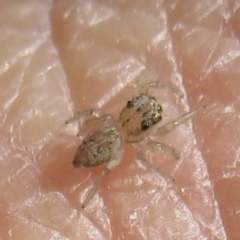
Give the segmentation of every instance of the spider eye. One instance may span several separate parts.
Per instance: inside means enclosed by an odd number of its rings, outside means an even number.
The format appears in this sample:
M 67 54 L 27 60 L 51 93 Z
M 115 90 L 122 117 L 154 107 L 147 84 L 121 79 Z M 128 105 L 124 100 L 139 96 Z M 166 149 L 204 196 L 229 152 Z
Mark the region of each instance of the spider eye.
M 141 129 L 144 131 L 148 129 L 149 128 L 149 124 L 147 123 L 145 122 L 147 121 L 143 121 L 141 124 Z
M 128 101 L 127 104 L 127 108 L 132 108 L 133 106 L 133 102 L 132 101 Z

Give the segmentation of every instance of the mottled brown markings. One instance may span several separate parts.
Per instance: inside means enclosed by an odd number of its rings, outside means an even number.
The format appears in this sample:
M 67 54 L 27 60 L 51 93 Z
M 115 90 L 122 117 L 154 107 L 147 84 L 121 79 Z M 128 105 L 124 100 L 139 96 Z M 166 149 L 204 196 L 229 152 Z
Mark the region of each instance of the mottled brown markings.
M 114 124 L 110 115 L 104 115 L 98 110 L 88 110 L 78 113 L 72 118 L 66 121 L 67 124 L 82 117 L 96 117 L 94 123 L 101 123 L 103 126 L 88 135 L 79 147 L 74 158 L 73 163 L 74 167 L 93 167 L 103 165 L 105 164 L 105 167 L 95 182 L 91 190 L 88 194 L 83 203 L 82 208 L 86 206 L 97 190 L 101 182 L 106 174 L 120 163 L 123 154 L 122 143 L 123 141 L 131 143 L 139 142 L 145 139 L 151 135 L 153 126 L 162 120 L 162 108 L 155 98 L 146 94 L 142 94 L 129 101 L 128 101 L 126 106 L 121 112 L 117 124 Z M 179 125 L 191 118 L 201 109 L 205 107 L 204 105 L 203 107 L 191 112 L 186 113 L 175 120 L 168 123 L 157 129 L 157 133 L 162 136 L 172 130 Z M 174 158 L 178 158 L 178 156 L 173 148 L 164 144 L 149 140 L 147 141 L 153 145 L 154 149 L 163 150 L 171 154 Z M 139 161 L 144 164 L 149 169 L 164 175 L 161 171 L 150 163 L 149 164 L 143 156 Z M 174 180 L 171 176 L 167 178 Z

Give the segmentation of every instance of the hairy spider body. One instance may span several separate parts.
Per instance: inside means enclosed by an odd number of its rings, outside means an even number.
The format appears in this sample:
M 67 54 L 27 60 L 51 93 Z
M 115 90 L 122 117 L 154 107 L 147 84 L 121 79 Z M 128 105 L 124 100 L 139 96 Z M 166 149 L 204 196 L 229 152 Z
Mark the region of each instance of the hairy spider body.
M 119 116 L 117 123 L 114 123 L 112 116 L 104 114 L 99 110 L 93 109 L 77 112 L 74 117 L 65 122 L 67 124 L 80 119 L 79 126 L 80 131 L 84 128 L 93 125 L 101 126 L 98 129 L 87 135 L 77 150 L 73 163 L 73 167 L 94 167 L 104 165 L 104 168 L 94 183 L 92 188 L 86 197 L 82 205 L 82 209 L 86 206 L 96 192 L 105 176 L 120 163 L 123 155 L 123 142 L 136 143 L 148 138 L 148 137 L 152 135 L 154 127 L 162 120 L 162 108 L 155 98 L 148 95 L 148 93 L 142 93 L 126 104 Z M 178 118 L 156 129 L 154 134 L 162 136 L 171 131 L 179 125 L 185 122 L 197 114 L 204 106 L 184 114 Z M 178 159 L 178 155 L 173 148 L 163 143 L 152 141 L 150 138 L 147 143 L 147 146 L 153 149 L 162 150 L 171 155 L 173 158 Z M 162 172 L 155 166 L 147 161 L 145 157 L 145 152 L 138 150 L 138 161 L 149 169 L 161 174 L 163 176 L 175 180 L 170 176 L 168 176 Z M 150 83 L 147 88 L 160 85 L 157 83 Z
M 159 122 L 162 118 L 162 109 L 160 105 L 155 98 L 144 94 L 139 95 L 141 96 L 135 97 L 132 101 L 128 101 L 126 106 L 120 114 L 118 121 L 118 128 L 112 125 L 108 124 L 98 129 L 91 133 L 84 139 L 82 143 L 77 150 L 73 162 L 73 167 L 93 167 L 102 165 L 112 160 L 116 153 L 121 147 L 122 140 L 126 142 L 132 143 L 141 141 L 146 138 L 150 134 L 152 129 L 151 127 Z

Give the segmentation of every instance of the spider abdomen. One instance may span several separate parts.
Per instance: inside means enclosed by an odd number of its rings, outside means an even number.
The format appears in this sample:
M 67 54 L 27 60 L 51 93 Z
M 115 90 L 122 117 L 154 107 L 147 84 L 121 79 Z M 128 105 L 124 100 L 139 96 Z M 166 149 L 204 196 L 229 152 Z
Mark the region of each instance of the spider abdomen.
M 110 161 L 117 151 L 120 149 L 121 145 L 121 136 L 118 130 L 113 126 L 109 127 L 103 127 L 95 131 L 87 136 L 79 147 L 77 151 L 73 161 L 73 165 L 76 167 L 90 167 L 99 166 Z

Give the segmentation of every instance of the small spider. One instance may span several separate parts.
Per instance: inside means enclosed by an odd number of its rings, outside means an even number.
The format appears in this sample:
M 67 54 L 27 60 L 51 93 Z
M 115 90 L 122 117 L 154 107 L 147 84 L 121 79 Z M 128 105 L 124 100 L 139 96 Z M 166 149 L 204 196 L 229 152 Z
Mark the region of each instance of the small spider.
M 121 112 L 116 125 L 113 120 L 112 116 L 104 114 L 99 110 L 93 109 L 77 112 L 75 116 L 66 121 L 66 124 L 79 120 L 79 125 L 80 131 L 91 127 L 92 131 L 84 138 L 75 155 L 73 162 L 73 167 L 93 167 L 105 165 L 103 170 L 94 183 L 92 189 L 90 190 L 82 204 L 82 208 L 85 208 L 98 189 L 104 177 L 121 162 L 124 150 L 123 145 L 124 142 L 131 143 L 136 143 L 148 138 L 149 136 L 156 135 L 161 136 L 171 131 L 179 125 L 188 120 L 198 113 L 204 106 L 184 114 L 178 118 L 156 129 L 155 126 L 162 120 L 162 108 L 161 106 L 154 97 L 149 96 L 148 91 L 150 87 L 158 85 L 156 82 L 148 84 L 146 92 L 140 94 L 132 100 L 128 102 Z M 173 148 L 162 143 L 148 140 L 147 145 L 154 149 L 163 150 L 171 154 L 176 159 L 179 157 Z M 160 170 L 146 160 L 142 152 L 139 152 L 138 156 L 138 160 L 149 169 L 159 172 L 164 175 Z M 170 179 L 174 180 L 171 176 Z

